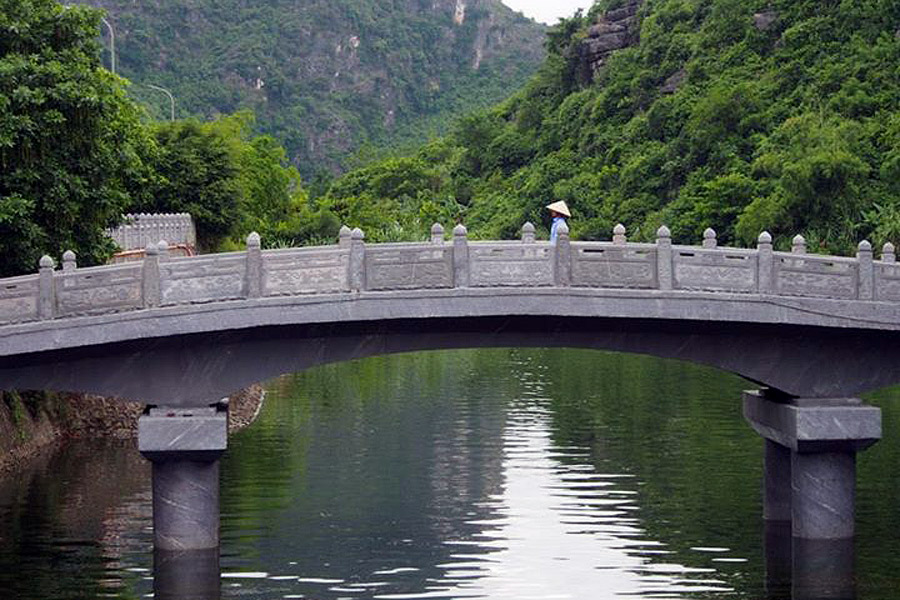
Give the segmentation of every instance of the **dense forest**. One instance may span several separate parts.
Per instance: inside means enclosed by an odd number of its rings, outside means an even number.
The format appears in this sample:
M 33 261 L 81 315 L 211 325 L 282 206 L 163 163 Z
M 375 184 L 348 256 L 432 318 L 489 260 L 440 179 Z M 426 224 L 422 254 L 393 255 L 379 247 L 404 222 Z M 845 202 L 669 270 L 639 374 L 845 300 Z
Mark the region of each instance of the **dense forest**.
M 329 183 L 304 182 L 280 139 L 260 133 L 252 110 L 219 115 L 213 120 L 152 121 L 127 92 L 136 86 L 102 67 L 101 11 L 47 0 L 0 0 L 0 253 L 0 277 L 33 271 L 42 253 L 59 258 L 64 249 L 75 249 L 81 265 L 102 263 L 115 248 L 102 232 L 130 211 L 185 211 L 193 213 L 204 250 L 238 248 L 249 231 L 259 231 L 267 247 L 332 241 L 341 223 L 364 228 L 369 241 L 424 239 L 433 222 L 465 223 L 473 237 L 512 237 L 526 220 L 547 226 L 546 203 L 564 199 L 573 210 L 572 236 L 582 239 L 606 239 L 617 222 L 627 225 L 631 239 L 651 240 L 660 224 L 668 224 L 677 242 L 697 242 L 706 226 L 717 230 L 721 244 L 751 245 L 761 230 L 769 230 L 783 248 L 795 233 L 802 233 L 814 251 L 848 253 L 864 237 L 876 244 L 900 239 L 900 5 L 890 0 L 604 0 L 551 28 L 545 38 L 547 57 L 535 76 L 503 103 L 458 116 L 446 134 L 410 151 L 372 159 Z
M 176 99 L 176 117 L 208 119 L 242 110 L 254 111 L 257 129 L 278 139 L 305 178 L 341 171 L 357 153 L 368 156 L 382 147 L 415 147 L 444 128 L 455 115 L 491 105 L 507 97 L 533 74 L 545 54 L 541 42 L 545 28 L 517 14 L 496 0 L 276 0 L 249 2 L 234 0 L 168 0 L 164 3 L 127 0 L 76 0 L 106 9 L 108 22 L 115 30 L 119 73 L 133 82 L 128 91 L 161 120 L 169 117 L 169 98 L 153 85 L 169 89 Z M 108 66 L 112 58 L 106 53 L 103 58 Z M 104 26 L 103 35 L 108 40 L 109 30 Z
M 573 208 L 572 235 L 584 239 L 607 239 L 615 223 L 622 222 L 636 239 L 651 240 L 660 223 L 669 225 L 677 242 L 696 242 L 710 225 L 724 244 L 752 244 L 761 230 L 769 230 L 783 248 L 794 234 L 801 232 L 816 251 L 850 252 L 863 237 L 877 244 L 900 237 L 900 3 L 885 0 L 601 0 L 585 15 L 579 14 L 553 28 L 546 38 L 549 56 L 537 75 L 511 98 L 497 106 L 459 119 L 450 135 L 432 141 L 411 155 L 375 162 L 345 175 L 317 202 L 346 222 L 364 227 L 370 240 L 423 237 L 431 220 L 464 221 L 476 236 L 509 238 L 526 220 L 547 223 L 542 207 L 553 200 L 564 200 Z M 621 47 L 597 58 L 595 49 Z

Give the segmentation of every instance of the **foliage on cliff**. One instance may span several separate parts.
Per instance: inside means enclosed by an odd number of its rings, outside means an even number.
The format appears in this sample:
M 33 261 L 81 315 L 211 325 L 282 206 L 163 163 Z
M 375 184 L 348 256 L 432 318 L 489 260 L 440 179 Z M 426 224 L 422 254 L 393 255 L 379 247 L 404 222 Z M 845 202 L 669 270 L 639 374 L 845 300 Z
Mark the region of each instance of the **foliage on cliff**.
M 706 226 L 716 228 L 723 243 L 752 244 L 760 231 L 767 228 L 783 246 L 794 233 L 803 233 L 814 249 L 848 252 L 865 236 L 877 243 L 900 240 L 900 21 L 900 4 L 885 0 L 647 0 L 638 13 L 639 43 L 611 54 L 602 70 L 584 79 L 583 42 L 591 25 L 620 0 L 603 0 L 586 15 L 563 21 L 548 35 L 549 56 L 537 75 L 511 100 L 458 121 L 452 134 L 429 144 L 410 157 L 374 163 L 339 180 L 321 201 L 350 224 L 367 226 L 369 239 L 424 236 L 429 220 L 463 218 L 470 230 L 484 237 L 512 236 L 525 220 L 547 223 L 542 207 L 553 200 L 565 200 L 573 208 L 572 234 L 585 239 L 607 239 L 615 222 L 623 222 L 637 239 L 652 239 L 659 224 L 668 223 L 676 240 L 697 242 Z
M 165 86 L 175 94 L 177 116 L 205 119 L 248 108 L 257 114 L 259 129 L 284 143 L 290 159 L 307 178 L 320 169 L 338 170 L 361 146 L 378 147 L 422 142 L 457 114 L 500 101 L 530 77 L 542 59 L 541 37 L 544 27 L 514 13 L 496 0 L 271 0 L 250 3 L 238 0 L 171 0 L 149 3 L 126 0 L 77 0 L 108 10 L 108 19 L 115 28 L 120 73 L 135 82 L 132 92 L 158 118 L 168 118 L 169 98 L 146 85 Z

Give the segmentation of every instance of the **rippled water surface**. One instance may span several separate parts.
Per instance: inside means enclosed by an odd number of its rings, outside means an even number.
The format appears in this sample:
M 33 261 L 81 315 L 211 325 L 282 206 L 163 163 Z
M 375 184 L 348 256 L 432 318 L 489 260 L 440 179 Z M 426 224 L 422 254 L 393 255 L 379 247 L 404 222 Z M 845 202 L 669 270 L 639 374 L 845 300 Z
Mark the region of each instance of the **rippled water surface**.
M 643 357 L 570 350 L 473 350 L 384 357 L 325 367 L 272 382 L 259 421 L 233 438 L 222 466 L 221 597 L 254 599 L 433 598 L 548 599 L 628 598 L 791 598 L 790 588 L 766 580 L 760 493 L 762 441 L 741 420 L 740 395 L 747 382 L 709 369 Z M 0 599 L 132 597 L 153 596 L 149 470 L 130 443 L 73 444 L 17 477 L 0 481 Z M 859 599 L 895 598 L 900 587 L 900 531 L 900 485 L 893 474 L 900 449 L 896 419 L 900 393 L 885 392 L 870 399 L 884 409 L 886 440 L 860 457 L 856 588 Z

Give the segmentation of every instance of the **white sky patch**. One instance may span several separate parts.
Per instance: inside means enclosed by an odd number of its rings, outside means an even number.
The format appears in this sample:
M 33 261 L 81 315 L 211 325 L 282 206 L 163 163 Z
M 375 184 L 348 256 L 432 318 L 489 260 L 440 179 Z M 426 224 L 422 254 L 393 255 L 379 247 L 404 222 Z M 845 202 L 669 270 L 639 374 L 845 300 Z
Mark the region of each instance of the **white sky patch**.
M 505 4 L 514 10 L 522 12 L 526 16 L 549 25 L 556 24 L 560 17 L 571 17 L 580 7 L 586 11 L 594 4 L 593 0 L 501 0 Z

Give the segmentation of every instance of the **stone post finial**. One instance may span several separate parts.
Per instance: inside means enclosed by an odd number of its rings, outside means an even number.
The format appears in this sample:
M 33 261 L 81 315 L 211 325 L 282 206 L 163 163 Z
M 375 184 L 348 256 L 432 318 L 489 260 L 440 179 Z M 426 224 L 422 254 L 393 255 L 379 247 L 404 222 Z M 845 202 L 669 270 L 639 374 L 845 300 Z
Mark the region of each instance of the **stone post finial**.
M 858 292 L 858 298 L 861 300 L 870 300 L 874 299 L 874 260 L 872 244 L 866 240 L 859 242 L 857 254 L 859 283 Z
M 68 250 L 63 253 L 63 271 L 72 271 L 77 269 L 77 265 L 76 254 L 72 250 Z
M 52 319 L 55 315 L 56 306 L 54 272 L 54 260 L 48 255 L 44 255 L 40 258 L 39 265 L 39 291 L 38 314 L 41 319 Z
M 535 226 L 530 222 L 526 222 L 523 226 L 521 232 L 521 239 L 523 243 L 534 243 L 536 238 L 535 235 Z
M 244 289 L 247 298 L 259 298 L 262 294 L 263 264 L 260 235 L 254 231 L 249 234 L 246 241 L 247 246 Z
M 613 243 L 621 245 L 627 242 L 626 232 L 626 228 L 623 224 L 619 223 L 614 227 L 613 232 Z
M 146 245 L 142 271 L 142 283 L 143 303 L 145 308 L 151 308 L 159 306 L 160 302 L 160 279 L 161 277 L 159 265 L 159 245 L 150 243 Z
M 761 294 L 768 294 L 773 293 L 773 281 L 774 255 L 772 243 L 772 237 L 769 232 L 763 231 L 758 237 L 757 245 L 758 273 L 757 277 L 758 291 Z
M 347 225 L 342 225 L 339 231 L 339 247 L 345 248 L 349 248 L 350 246 L 352 235 L 351 229 Z
M 431 232 L 431 244 L 442 244 L 444 240 L 444 228 L 441 224 L 436 222 L 432 225 Z
M 883 245 L 881 258 L 882 262 L 892 263 L 896 262 L 896 258 L 895 247 L 892 243 L 888 242 Z
M 802 235 L 798 234 L 792 239 L 792 253 L 802 255 L 807 253 L 807 244 L 805 239 Z
M 351 291 L 361 291 L 365 290 L 366 282 L 366 252 L 364 240 L 365 236 L 364 232 L 359 228 L 354 228 L 351 233 L 351 246 L 350 259 L 348 264 L 349 272 L 348 282 Z
M 454 280 L 454 286 L 458 288 L 465 288 L 469 286 L 470 282 L 470 272 L 467 230 L 463 223 L 458 223 L 453 230 L 453 258 Z
M 169 247 L 168 243 L 164 240 L 160 240 L 157 245 L 158 247 L 158 252 L 160 260 L 164 262 L 169 260 Z
M 660 290 L 669 290 L 673 289 L 673 259 L 671 233 L 670 229 L 665 225 L 658 227 L 656 240 L 657 250 L 657 277 Z
M 702 248 L 712 249 L 717 247 L 717 234 L 714 229 L 710 228 L 706 228 L 703 234 Z

